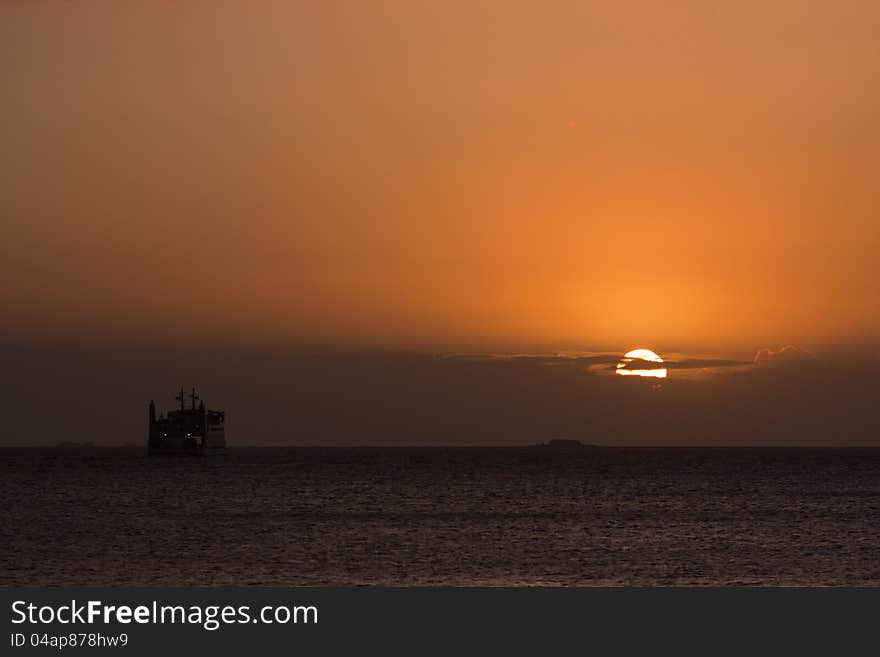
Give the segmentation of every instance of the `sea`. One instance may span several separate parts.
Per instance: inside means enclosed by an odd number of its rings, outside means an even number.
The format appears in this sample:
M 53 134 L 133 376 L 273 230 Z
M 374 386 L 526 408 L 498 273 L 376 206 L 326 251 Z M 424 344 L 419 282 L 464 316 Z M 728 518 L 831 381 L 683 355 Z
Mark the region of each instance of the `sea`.
M 0 457 L 0 585 L 287 586 L 799 586 L 880 585 L 880 449 L 692 449 L 614 448 L 558 450 L 541 448 L 238 448 L 221 457 L 146 457 L 144 448 L 3 448 Z

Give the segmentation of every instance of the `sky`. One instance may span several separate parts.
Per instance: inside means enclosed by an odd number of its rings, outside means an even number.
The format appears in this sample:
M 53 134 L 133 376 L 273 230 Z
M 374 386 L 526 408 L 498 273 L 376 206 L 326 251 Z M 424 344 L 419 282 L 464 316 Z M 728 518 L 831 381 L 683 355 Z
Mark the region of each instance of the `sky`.
M 880 327 L 880 277 L 876 276 L 880 87 L 880 8 L 873 2 L 518 2 L 138 2 L 21 0 L 0 4 L 0 215 L 2 222 L 2 296 L 7 332 L 99 338 L 309 341 L 453 350 L 476 347 L 491 350 L 628 347 L 642 342 L 664 348 L 736 353 L 790 343 L 818 346 L 876 339 Z
M 618 355 L 637 345 L 668 354 L 756 363 L 762 350 L 794 349 L 841 373 L 857 366 L 869 391 L 880 335 L 880 277 L 876 272 L 880 154 L 880 4 L 866 0 L 620 1 L 415 2 L 399 0 L 246 3 L 223 0 L 183 2 L 8 0 L 0 2 L 0 330 L 7 358 L 64 343 L 83 358 L 95 345 L 127 351 L 192 347 L 288 355 L 304 348 L 350 350 L 428 354 Z M 38 379 L 7 369 L 7 391 Z

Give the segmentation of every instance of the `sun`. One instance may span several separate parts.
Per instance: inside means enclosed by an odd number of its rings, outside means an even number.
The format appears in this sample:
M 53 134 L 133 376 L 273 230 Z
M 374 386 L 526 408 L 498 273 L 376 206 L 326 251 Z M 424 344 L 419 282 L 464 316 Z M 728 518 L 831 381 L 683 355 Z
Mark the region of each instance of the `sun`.
M 667 378 L 667 369 L 664 367 L 639 367 L 639 365 L 650 363 L 664 363 L 663 359 L 657 354 L 651 350 L 643 348 L 638 348 L 630 351 L 625 354 L 617 365 L 616 373 L 619 375 L 663 378 Z M 629 367 L 635 361 L 640 361 L 635 363 L 635 367 Z

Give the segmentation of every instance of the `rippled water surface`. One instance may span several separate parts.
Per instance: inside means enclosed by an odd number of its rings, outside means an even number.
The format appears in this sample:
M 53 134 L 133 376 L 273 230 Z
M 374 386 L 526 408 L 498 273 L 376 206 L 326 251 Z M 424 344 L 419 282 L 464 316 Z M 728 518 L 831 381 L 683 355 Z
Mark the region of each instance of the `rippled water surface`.
M 243 449 L 215 459 L 145 457 L 140 449 L 95 448 L 90 450 L 0 449 L 0 584 L 113 585 L 708 585 L 745 584 L 804 585 L 880 584 L 880 450 L 613 450 L 560 452 L 532 449 L 435 448 L 431 449 Z

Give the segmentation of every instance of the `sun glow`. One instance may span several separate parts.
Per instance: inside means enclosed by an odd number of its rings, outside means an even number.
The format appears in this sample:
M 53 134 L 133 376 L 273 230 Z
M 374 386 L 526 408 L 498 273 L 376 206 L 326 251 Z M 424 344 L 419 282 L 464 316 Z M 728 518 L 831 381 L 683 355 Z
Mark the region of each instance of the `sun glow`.
M 628 351 L 617 365 L 616 373 L 620 375 L 662 378 L 667 378 L 667 369 L 658 367 L 638 367 L 641 365 L 651 363 L 664 363 L 663 359 L 654 352 L 648 349 L 641 348 Z M 630 366 L 635 362 L 635 368 Z

